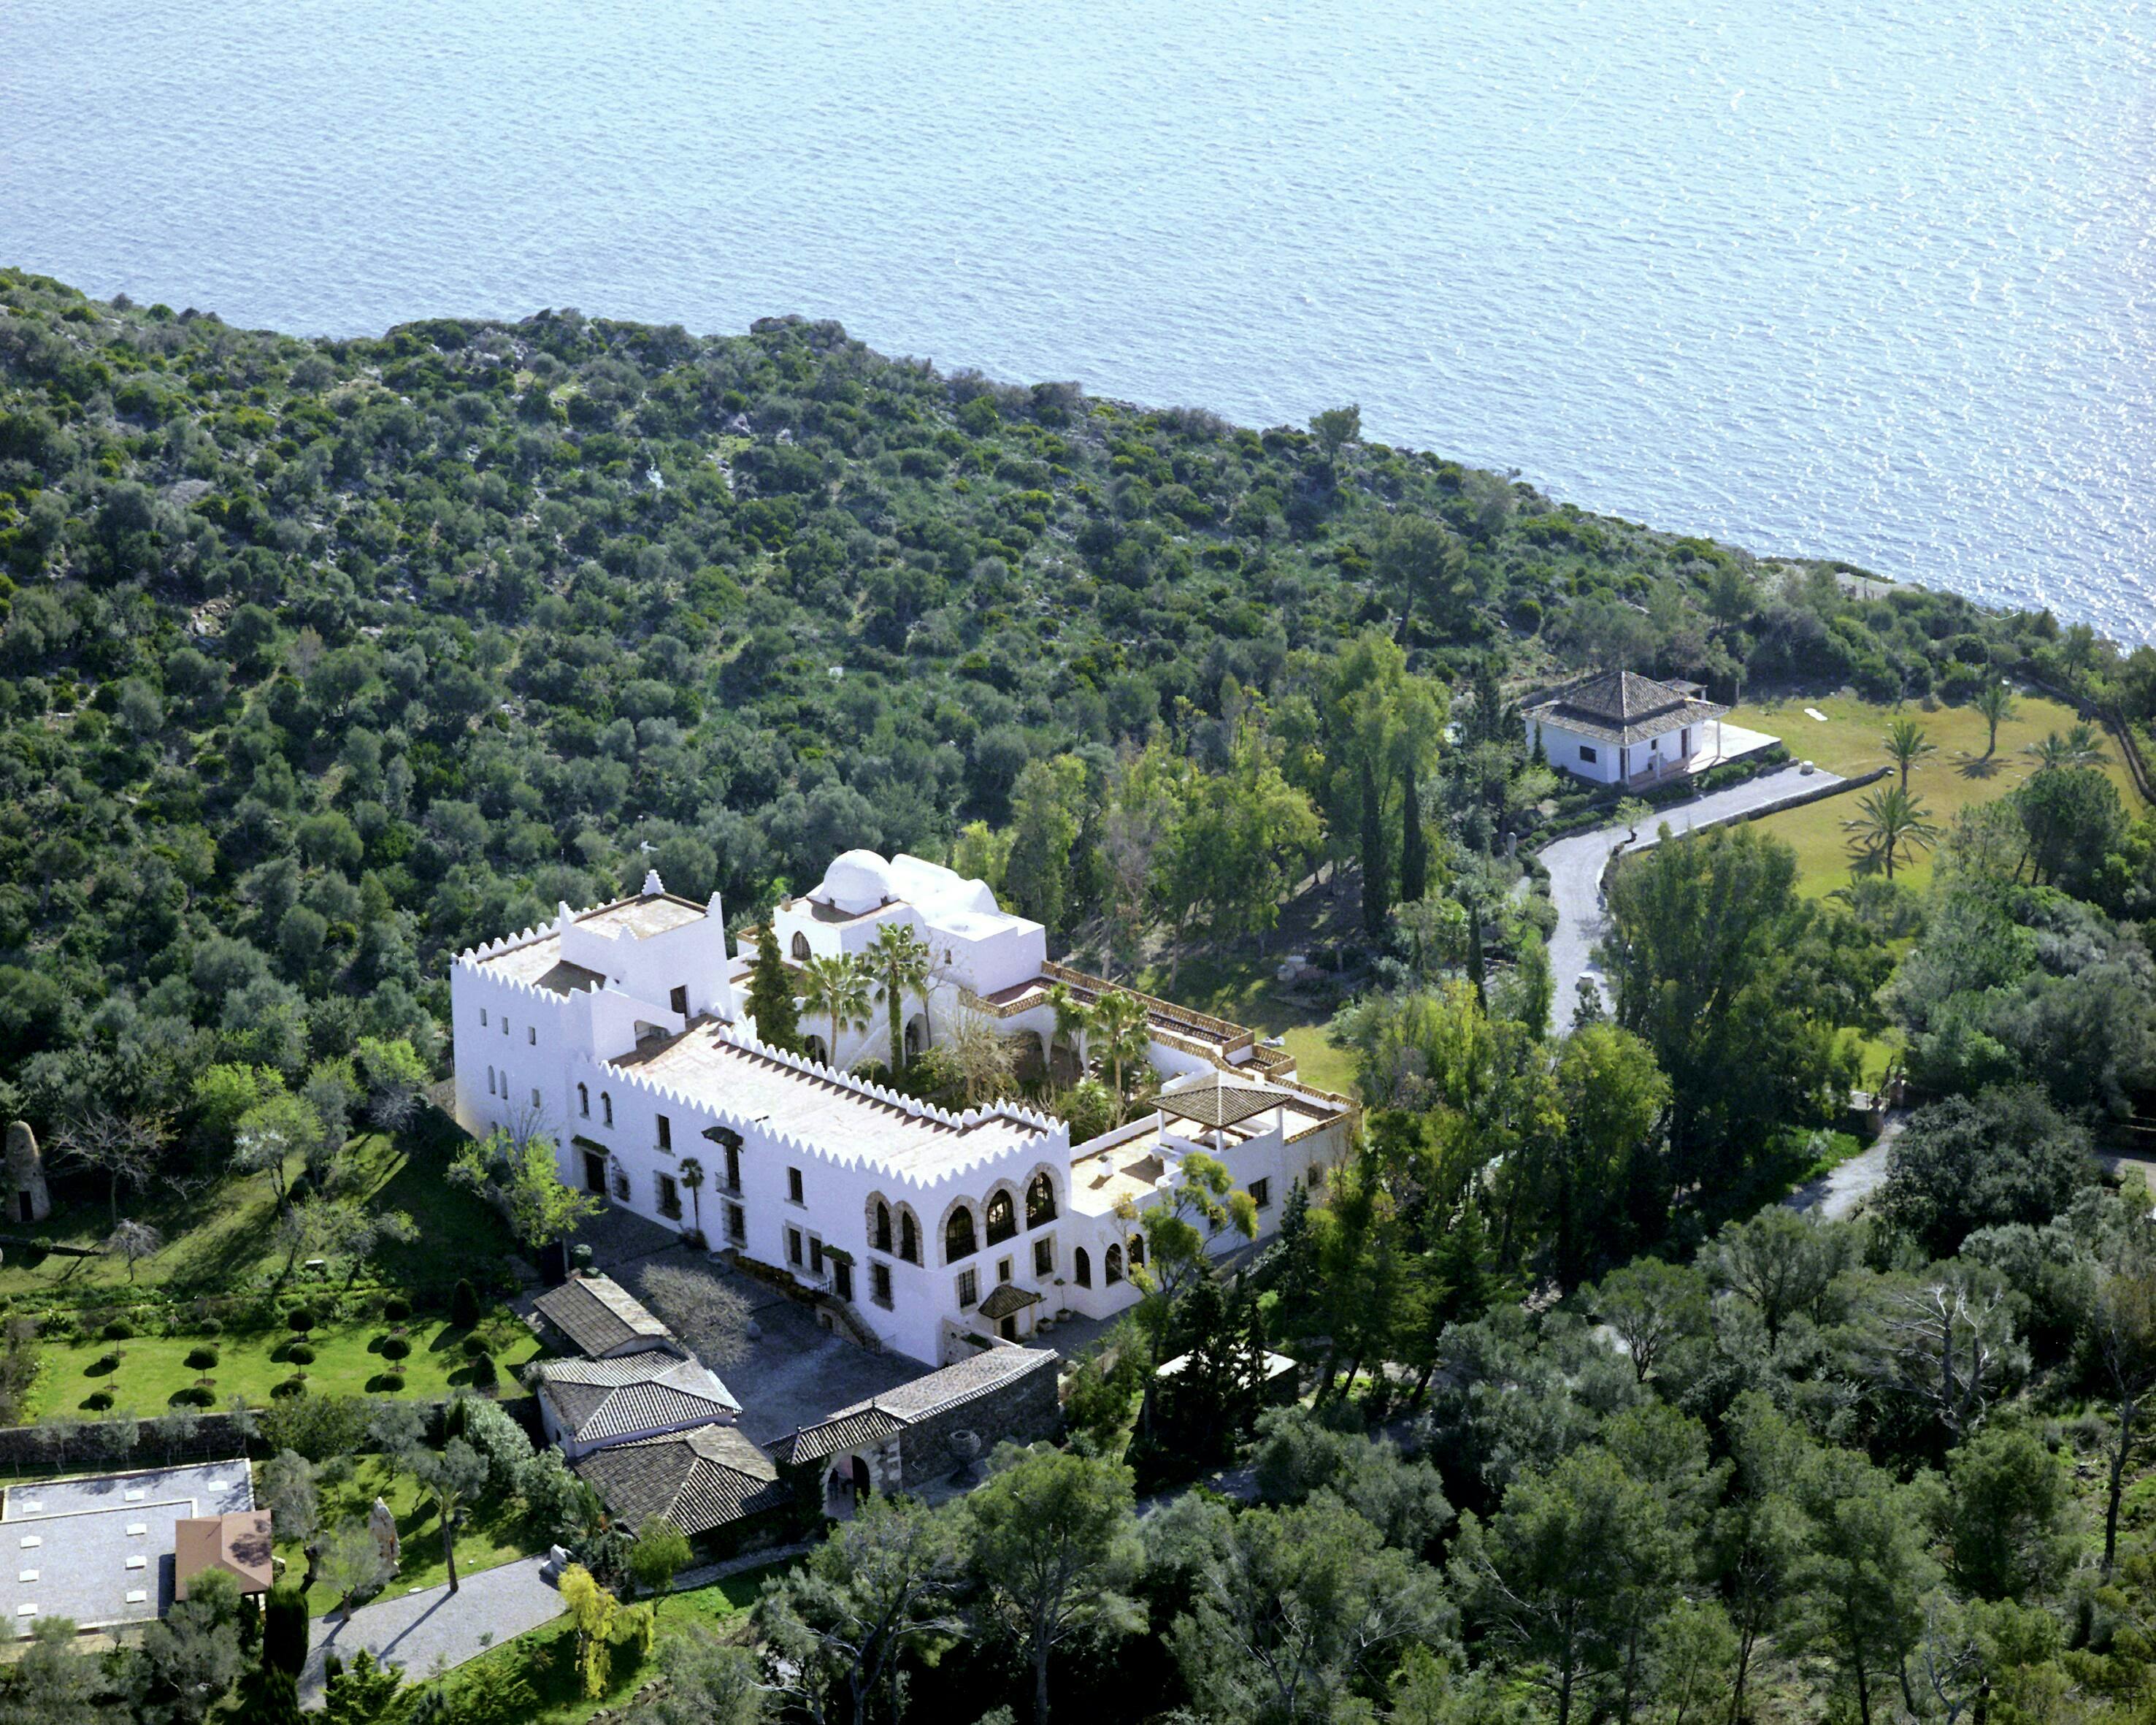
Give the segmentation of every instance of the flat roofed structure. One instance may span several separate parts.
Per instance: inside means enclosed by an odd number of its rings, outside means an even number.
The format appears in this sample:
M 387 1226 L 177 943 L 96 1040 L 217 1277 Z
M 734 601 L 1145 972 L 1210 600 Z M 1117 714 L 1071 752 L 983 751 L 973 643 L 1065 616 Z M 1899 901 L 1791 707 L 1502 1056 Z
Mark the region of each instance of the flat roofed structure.
M 654 1350 L 683 1352 L 668 1326 L 611 1278 L 603 1275 L 577 1276 L 535 1300 L 535 1310 L 586 1357 L 596 1359 Z
M 220 1570 L 234 1577 L 243 1596 L 267 1593 L 275 1580 L 271 1519 L 268 1511 L 249 1510 L 209 1516 L 180 1519 L 174 1527 L 174 1599 L 187 1599 L 191 1583 L 207 1570 Z
M 0 1496 L 0 1542 L 7 1563 L 0 1571 L 0 1613 L 21 1636 L 40 1618 L 66 1617 L 81 1629 L 107 1629 L 152 1621 L 164 1615 L 175 1599 L 176 1529 L 182 1521 L 244 1512 L 253 1509 L 250 1473 L 244 1460 L 9 1486 Z

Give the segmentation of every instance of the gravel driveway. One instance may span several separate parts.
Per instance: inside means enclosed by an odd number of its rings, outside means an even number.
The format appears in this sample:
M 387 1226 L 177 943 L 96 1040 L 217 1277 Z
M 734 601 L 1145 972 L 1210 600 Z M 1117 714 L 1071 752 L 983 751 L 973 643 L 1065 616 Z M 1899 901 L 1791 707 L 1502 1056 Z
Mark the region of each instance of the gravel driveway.
M 309 1657 L 298 1686 L 304 1707 L 320 1707 L 325 1657 L 333 1650 L 348 1663 L 360 1648 L 368 1649 L 377 1660 L 400 1665 L 412 1681 L 421 1680 L 437 1669 L 453 1669 L 488 1649 L 550 1621 L 565 1609 L 558 1594 L 538 1573 L 543 1559 L 535 1556 L 465 1575 L 454 1596 L 444 1584 L 362 1607 L 348 1620 L 330 1616 L 314 1620 Z
M 1629 837 L 1625 826 L 1614 825 L 1556 841 L 1539 854 L 1550 875 L 1551 895 L 1559 919 L 1548 945 L 1553 981 L 1553 1018 L 1559 1031 L 1569 1027 L 1574 1019 L 1578 979 L 1591 975 L 1600 987 L 1600 974 L 1590 962 L 1591 949 L 1604 930 L 1600 885 L 1609 857 Z M 1840 782 L 1839 776 L 1816 769 L 1809 775 L 1793 765 L 1724 790 L 1655 811 L 1640 825 L 1640 846 L 1650 843 L 1662 823 L 1679 835 L 1752 812 L 1800 792 Z

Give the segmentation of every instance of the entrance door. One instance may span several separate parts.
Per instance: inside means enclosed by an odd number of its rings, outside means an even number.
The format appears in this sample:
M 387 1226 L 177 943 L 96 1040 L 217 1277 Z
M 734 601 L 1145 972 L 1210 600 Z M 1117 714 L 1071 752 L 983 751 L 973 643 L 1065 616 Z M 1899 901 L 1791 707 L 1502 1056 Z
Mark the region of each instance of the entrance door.
M 851 1301 L 854 1296 L 850 1264 L 834 1257 L 831 1260 L 833 1269 L 834 1290 L 837 1297 L 842 1300 Z
M 588 1151 L 583 1153 L 584 1168 L 587 1192 L 604 1197 L 607 1192 L 607 1158 L 599 1152 Z
M 998 1321 L 998 1334 L 1003 1339 L 1014 1341 L 1018 1339 L 1014 1317 L 1005 1317 Z

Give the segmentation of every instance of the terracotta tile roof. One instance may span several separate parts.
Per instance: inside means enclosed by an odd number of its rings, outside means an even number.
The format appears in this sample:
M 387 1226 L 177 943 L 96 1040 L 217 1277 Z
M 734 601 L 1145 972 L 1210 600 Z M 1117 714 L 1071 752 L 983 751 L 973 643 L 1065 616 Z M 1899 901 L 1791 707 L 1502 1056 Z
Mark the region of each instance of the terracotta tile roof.
M 1550 700 L 1526 710 L 1526 718 L 1620 744 L 1640 742 L 1691 723 L 1722 716 L 1730 709 L 1698 698 L 1687 690 L 1626 672 L 1608 672 L 1560 693 Z
M 572 1464 L 573 1472 L 593 1487 L 617 1520 L 632 1527 L 661 1516 L 685 1535 L 695 1536 L 759 1513 L 783 1507 L 790 1499 L 771 1459 L 732 1425 L 715 1424 L 665 1436 L 627 1442 L 599 1450 Z
M 588 1357 L 599 1357 L 639 1341 L 657 1347 L 675 1339 L 666 1326 L 609 1277 L 577 1277 L 539 1297 L 534 1308 Z
M 1054 1350 L 997 1346 L 839 1412 L 774 1446 L 774 1453 L 782 1463 L 793 1464 L 815 1460 L 886 1438 L 909 1425 L 968 1403 L 1034 1372 L 1054 1367 L 1059 1357 Z
M 667 1427 L 738 1415 L 739 1404 L 721 1381 L 697 1360 L 648 1352 L 618 1359 L 549 1362 L 539 1368 L 540 1388 L 573 1438 L 588 1443 L 649 1434 Z
M 190 1580 L 209 1568 L 222 1569 L 235 1578 L 244 1595 L 267 1592 L 274 1580 L 271 1516 L 268 1511 L 253 1510 L 213 1516 L 182 1518 L 174 1522 L 174 1598 L 186 1599 Z

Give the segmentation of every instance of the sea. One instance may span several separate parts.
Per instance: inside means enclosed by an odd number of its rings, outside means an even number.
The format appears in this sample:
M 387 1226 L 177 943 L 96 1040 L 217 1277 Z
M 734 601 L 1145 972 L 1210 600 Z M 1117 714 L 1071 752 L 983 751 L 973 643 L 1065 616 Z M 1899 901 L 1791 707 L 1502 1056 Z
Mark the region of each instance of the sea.
M 349 336 L 435 314 L 519 317 L 546 306 L 729 332 L 773 312 L 833 317 L 880 351 L 1270 425 L 1355 402 L 1368 435 L 1512 471 L 1586 508 L 2054 612 L 2133 642 L 2156 636 L 2156 15 L 2143 0 L 7 0 L 0 8 L 0 261 L 251 326 Z

